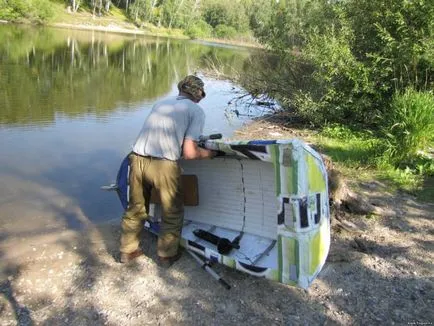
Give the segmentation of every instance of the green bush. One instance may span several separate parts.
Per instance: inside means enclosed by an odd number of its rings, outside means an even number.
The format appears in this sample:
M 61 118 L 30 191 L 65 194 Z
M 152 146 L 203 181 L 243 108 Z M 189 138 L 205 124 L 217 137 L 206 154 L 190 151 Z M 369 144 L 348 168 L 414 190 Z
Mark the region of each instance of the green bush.
M 49 20 L 54 14 L 51 4 L 49 0 L 10 0 L 6 1 L 4 0 L 0 0 L 0 18 L 3 19 L 14 21 L 21 19 L 26 19 L 31 21 L 40 23 Z
M 228 26 L 220 24 L 221 25 L 217 25 L 214 30 L 215 35 L 219 38 L 229 39 L 234 38 L 237 34 L 237 33 L 236 29 L 230 26 Z
M 34 0 L 33 3 L 33 7 L 39 21 L 43 22 L 47 21 L 53 17 L 54 13 L 50 1 L 46 0 Z
M 370 78 L 371 74 L 370 69 L 356 58 L 352 52 L 353 38 L 353 31 L 347 26 L 343 25 L 339 27 L 332 25 L 319 33 L 317 29 L 312 29 L 307 36 L 301 58 L 313 66 L 313 73 L 307 77 L 311 81 L 303 91 L 307 101 L 300 96 L 296 96 L 296 103 L 302 115 L 315 124 L 321 125 L 327 121 L 331 122 L 344 123 L 350 121 L 354 124 L 361 123 L 373 123 L 372 115 L 375 108 L 373 104 L 375 97 L 375 88 Z
M 407 164 L 415 161 L 421 154 L 425 153 L 429 148 L 433 146 L 434 138 L 434 94 L 431 92 L 416 91 L 410 88 L 402 93 L 396 93 L 393 97 L 390 108 L 390 112 L 384 119 L 384 132 L 387 145 L 387 150 L 386 155 L 397 165 Z
M 193 39 L 210 37 L 212 33 L 212 28 L 209 24 L 202 20 L 199 20 L 193 24 L 188 27 L 185 32 L 187 36 L 188 36 Z
M 269 83 L 261 92 L 274 95 L 289 109 L 298 113 L 306 120 L 320 126 L 329 122 L 356 124 L 375 131 L 381 126 L 381 119 L 376 119 L 386 114 L 395 90 L 402 91 L 411 86 L 418 90 L 428 89 L 434 85 L 434 66 L 433 37 L 434 1 L 370 0 L 347 0 L 345 1 L 280 1 L 273 4 L 274 14 L 261 31 L 260 39 L 268 45 L 280 58 L 280 63 L 272 78 L 279 79 L 279 83 Z M 301 71 L 296 66 L 306 66 L 310 67 L 307 71 L 291 76 L 286 73 L 291 69 Z M 293 88 L 292 79 L 303 86 Z M 276 91 L 276 85 L 288 85 L 288 87 L 279 87 Z
M 12 8 L 4 6 L 3 5 L 0 1 L 0 19 L 2 19 L 10 21 L 16 20 L 20 15 Z
M 203 8 L 203 12 L 202 16 L 205 21 L 215 29 L 218 25 L 224 25 L 233 27 L 236 31 L 244 32 L 248 31 L 249 27 L 249 19 L 246 13 L 246 9 L 244 5 L 238 1 L 226 0 L 213 0 L 204 2 Z

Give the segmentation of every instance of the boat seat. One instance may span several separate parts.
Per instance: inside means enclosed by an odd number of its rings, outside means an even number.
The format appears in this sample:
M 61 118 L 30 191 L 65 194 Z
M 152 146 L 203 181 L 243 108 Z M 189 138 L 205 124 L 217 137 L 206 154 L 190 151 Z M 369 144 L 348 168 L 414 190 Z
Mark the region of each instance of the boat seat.
M 198 186 L 198 179 L 196 175 L 181 175 L 181 181 L 183 185 L 184 193 L 184 206 L 198 206 L 199 197 Z M 150 199 L 151 204 L 161 204 L 160 196 L 158 191 L 154 187 L 151 194 L 151 201 Z

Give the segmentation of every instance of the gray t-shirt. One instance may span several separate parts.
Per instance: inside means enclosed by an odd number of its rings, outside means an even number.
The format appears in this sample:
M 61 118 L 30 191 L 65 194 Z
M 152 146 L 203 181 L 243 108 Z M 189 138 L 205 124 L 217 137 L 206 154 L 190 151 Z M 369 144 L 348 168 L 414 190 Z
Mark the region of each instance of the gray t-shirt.
M 157 157 L 175 161 L 180 159 L 182 146 L 184 138 L 191 139 L 197 141 L 202 134 L 205 121 L 205 114 L 202 108 L 197 104 L 185 97 L 181 96 L 167 98 L 156 103 L 146 119 L 133 148 L 134 152 L 140 155 Z

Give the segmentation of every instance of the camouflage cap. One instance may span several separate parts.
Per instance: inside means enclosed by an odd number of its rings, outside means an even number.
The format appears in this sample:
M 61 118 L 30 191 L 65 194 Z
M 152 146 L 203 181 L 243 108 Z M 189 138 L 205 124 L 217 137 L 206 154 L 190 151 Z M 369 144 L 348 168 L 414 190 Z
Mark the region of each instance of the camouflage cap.
M 203 81 L 199 78 L 193 75 L 189 75 L 182 80 L 178 83 L 178 91 L 186 93 L 192 96 L 195 100 L 199 101 L 205 97 L 206 95 L 204 89 L 204 85 Z

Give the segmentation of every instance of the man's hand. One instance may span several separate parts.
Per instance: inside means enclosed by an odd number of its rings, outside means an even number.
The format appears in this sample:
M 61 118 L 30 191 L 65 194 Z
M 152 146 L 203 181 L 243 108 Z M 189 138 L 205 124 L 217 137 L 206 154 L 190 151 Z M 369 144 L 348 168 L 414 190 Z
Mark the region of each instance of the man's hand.
M 212 158 L 216 156 L 216 152 L 206 149 L 198 147 L 197 142 L 193 140 L 185 138 L 183 144 L 183 158 L 187 160 L 202 159 L 208 159 Z

